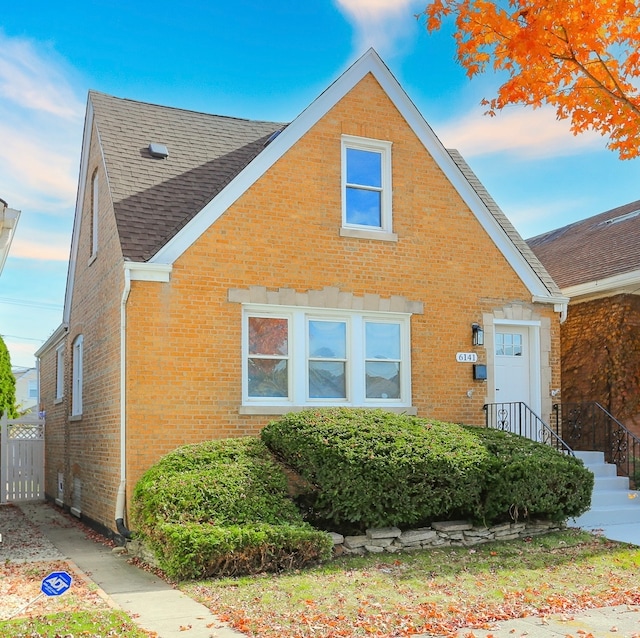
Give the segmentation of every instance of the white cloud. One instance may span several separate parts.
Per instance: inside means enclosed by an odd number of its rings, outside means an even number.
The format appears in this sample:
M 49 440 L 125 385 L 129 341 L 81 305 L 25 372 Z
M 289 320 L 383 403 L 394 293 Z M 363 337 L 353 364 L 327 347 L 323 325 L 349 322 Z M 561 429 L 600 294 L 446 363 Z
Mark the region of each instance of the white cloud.
M 82 106 L 66 79 L 62 62 L 55 62 L 56 54 L 49 48 L 39 52 L 34 44 L 28 40 L 17 38 L 8 38 L 0 32 L 0 91 L 3 101 L 9 101 L 29 110 L 45 112 L 66 120 L 75 120 Z
M 557 120 L 553 107 L 543 107 L 538 109 L 516 107 L 512 109 L 501 111 L 494 117 L 484 115 L 482 108 L 474 108 L 462 116 L 437 126 L 438 136 L 446 147 L 458 149 L 466 157 L 505 152 L 524 159 L 538 159 L 571 155 L 585 151 L 603 148 L 604 142 L 601 136 L 595 133 L 587 133 L 575 136 L 570 132 L 568 120 Z
M 358 54 L 371 47 L 375 48 L 381 55 L 386 56 L 392 55 L 411 31 L 416 29 L 416 22 L 411 5 L 420 7 L 424 4 L 415 0 L 335 0 L 338 7 L 354 25 L 356 30 L 356 49 Z
M 15 192 L 7 192 L 4 198 L 11 204 L 17 204 L 15 198 L 32 206 L 44 206 L 44 200 L 57 200 L 67 206 L 73 206 L 75 198 L 77 180 L 78 148 L 73 149 L 53 143 L 56 136 L 36 126 L 32 128 L 26 127 L 18 130 L 13 126 L 7 126 L 0 122 L 0 168 L 5 180 L 13 182 L 7 185 Z
M 0 31 L 0 196 L 12 207 L 26 211 L 30 209 L 58 216 L 63 212 L 69 214 L 75 199 L 84 105 L 72 83 L 73 73 L 50 47 L 19 38 L 9 38 Z
M 68 235 L 56 234 L 50 234 L 47 238 L 35 239 L 25 239 L 17 237 L 13 240 L 11 247 L 11 257 L 15 258 L 28 259 L 42 261 L 57 261 L 68 262 L 69 258 L 69 239 Z

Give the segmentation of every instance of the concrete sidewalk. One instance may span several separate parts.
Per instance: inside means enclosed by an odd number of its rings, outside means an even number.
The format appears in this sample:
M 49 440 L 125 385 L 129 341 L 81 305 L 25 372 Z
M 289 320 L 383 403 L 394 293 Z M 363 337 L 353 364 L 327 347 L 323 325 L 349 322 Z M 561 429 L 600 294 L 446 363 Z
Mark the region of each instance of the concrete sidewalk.
M 241 638 L 243 635 L 226 626 L 203 605 L 198 603 L 153 574 L 127 562 L 127 556 L 113 552 L 110 548 L 88 538 L 83 531 L 55 507 L 45 503 L 24 503 L 19 506 L 25 515 L 51 542 L 63 556 L 73 563 L 104 591 L 116 606 L 127 612 L 138 626 L 156 633 L 159 638 Z
M 88 538 L 81 528 L 71 521 L 55 507 L 45 503 L 27 503 L 19 506 L 26 516 L 58 550 L 62 555 L 73 563 L 102 589 L 115 605 L 130 614 L 135 622 L 143 628 L 156 633 L 158 638 L 241 638 L 242 634 L 226 626 L 204 606 L 194 601 L 153 574 L 128 563 L 127 556 L 114 553 L 110 548 Z M 627 605 L 581 611 L 577 614 L 554 615 L 546 617 L 531 617 L 498 622 L 489 629 L 464 628 L 457 631 L 457 635 L 462 638 L 601 638 L 640 638 L 640 605 Z M 613 539 L 640 545 L 640 529 L 620 529 L 603 530 L 604 535 Z

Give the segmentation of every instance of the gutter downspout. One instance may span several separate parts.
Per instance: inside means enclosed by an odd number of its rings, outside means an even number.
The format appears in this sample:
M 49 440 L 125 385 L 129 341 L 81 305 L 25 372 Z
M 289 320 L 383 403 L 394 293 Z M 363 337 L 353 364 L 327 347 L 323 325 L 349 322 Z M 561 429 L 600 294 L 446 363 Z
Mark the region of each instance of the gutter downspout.
M 124 525 L 126 490 L 126 367 L 126 306 L 131 287 L 131 272 L 125 262 L 124 267 L 124 285 L 121 302 L 120 353 L 121 351 L 120 374 L 120 482 L 117 496 L 115 518 L 117 532 L 126 539 L 132 538 L 132 532 Z

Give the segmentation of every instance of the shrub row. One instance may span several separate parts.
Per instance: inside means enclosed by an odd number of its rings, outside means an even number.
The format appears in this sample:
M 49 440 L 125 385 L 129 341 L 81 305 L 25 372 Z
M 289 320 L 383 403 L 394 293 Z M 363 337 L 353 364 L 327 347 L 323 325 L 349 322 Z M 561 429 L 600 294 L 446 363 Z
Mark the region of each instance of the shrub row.
M 137 532 L 153 549 L 162 569 L 174 578 L 191 578 L 254 572 L 288 566 L 301 566 L 330 556 L 332 544 L 329 536 L 304 522 L 298 509 L 288 496 L 286 476 L 259 438 L 247 437 L 184 446 L 168 454 L 146 472 L 136 485 L 132 501 L 132 521 Z
M 544 517 L 559 521 L 580 514 L 589 508 L 593 477 L 578 459 L 560 454 L 551 447 L 505 432 L 438 422 L 376 410 L 327 408 L 289 414 L 263 428 L 262 439 L 281 460 L 301 475 L 312 486 L 307 496 L 315 516 L 339 526 L 349 523 L 362 527 L 407 526 L 457 518 L 467 518 L 487 525 L 520 517 Z

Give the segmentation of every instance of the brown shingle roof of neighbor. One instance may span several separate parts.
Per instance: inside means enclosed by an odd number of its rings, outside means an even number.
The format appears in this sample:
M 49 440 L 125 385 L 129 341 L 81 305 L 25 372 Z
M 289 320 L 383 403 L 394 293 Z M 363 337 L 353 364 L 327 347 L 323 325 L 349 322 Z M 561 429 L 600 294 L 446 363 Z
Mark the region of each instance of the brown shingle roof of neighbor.
M 640 200 L 638 200 L 527 240 L 529 245 L 554 278 L 561 288 L 587 283 L 634 271 L 640 269 Z
M 557 284 L 544 266 L 515 228 L 458 151 L 454 149 L 447 149 L 448 153 L 466 178 L 507 236 L 523 256 L 551 294 L 555 296 L 563 296 Z
M 199 212 L 209 202 L 262 150 L 272 134 L 286 126 L 282 123 L 255 121 L 206 114 L 122 99 L 92 91 L 88 95 L 93 107 L 94 120 L 104 157 L 124 259 L 135 261 L 147 261 Z M 153 157 L 149 151 L 150 142 L 166 145 L 169 155 L 164 159 Z

